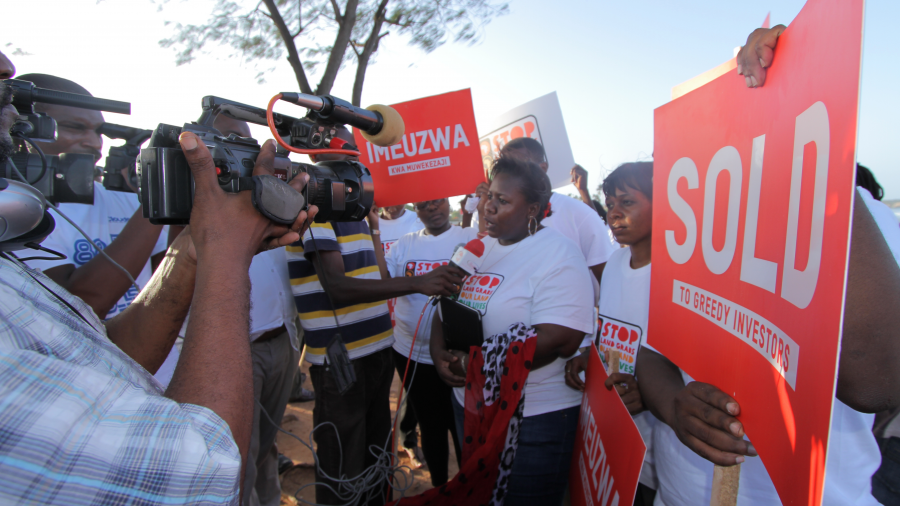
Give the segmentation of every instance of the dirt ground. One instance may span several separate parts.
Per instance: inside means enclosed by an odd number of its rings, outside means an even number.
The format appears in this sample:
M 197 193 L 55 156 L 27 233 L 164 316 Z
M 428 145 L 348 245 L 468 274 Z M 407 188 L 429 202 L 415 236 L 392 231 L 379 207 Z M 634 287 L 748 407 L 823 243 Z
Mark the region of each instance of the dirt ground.
M 279 451 L 293 460 L 295 466 L 281 475 L 282 489 L 282 505 L 315 504 L 315 491 L 312 485 L 315 481 L 314 464 L 312 452 L 295 439 L 284 434 L 278 434 L 277 443 Z M 309 443 L 313 424 L 312 413 L 315 401 L 303 403 L 289 403 L 282 421 L 282 428 Z M 415 495 L 431 488 L 431 478 L 426 464 L 420 469 L 412 471 L 414 483 L 405 495 Z M 400 386 L 400 379 L 395 373 L 391 391 L 391 410 L 393 419 Z M 450 453 L 449 476 L 454 476 L 458 471 L 452 441 L 450 441 Z M 410 466 L 410 462 L 405 453 L 401 453 L 400 465 Z M 308 374 L 309 363 L 304 363 L 300 370 Z M 303 387 L 312 390 L 311 381 L 307 380 Z M 400 498 L 395 492 L 394 499 Z M 310 486 L 302 488 L 305 484 Z

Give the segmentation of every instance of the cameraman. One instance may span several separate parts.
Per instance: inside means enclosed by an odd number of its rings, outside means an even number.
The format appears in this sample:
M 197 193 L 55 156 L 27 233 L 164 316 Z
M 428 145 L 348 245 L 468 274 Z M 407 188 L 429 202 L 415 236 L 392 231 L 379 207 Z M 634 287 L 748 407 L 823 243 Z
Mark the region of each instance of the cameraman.
M 157 254 L 161 257 L 166 248 L 167 234 L 160 233 L 164 227 L 153 225 L 143 217 L 137 195 L 106 190 L 101 184 L 94 182 L 94 204 L 90 206 L 79 204 L 61 204 L 60 209 L 92 238 L 94 243 L 130 273 L 142 289 L 149 281 L 152 274 L 150 257 Z M 57 229 L 43 242 L 43 246 L 66 255 L 67 259 L 30 261 L 28 266 L 41 270 L 49 277 L 88 304 L 101 319 L 109 319 L 123 311 L 137 297 L 137 290 L 122 272 L 96 251 L 76 229 L 58 215 L 54 215 Z M 103 141 L 98 129 L 104 124 L 103 115 L 98 111 L 56 105 L 36 104 L 34 110 L 46 113 L 57 121 L 57 141 L 40 144 L 46 155 L 68 153 L 92 154 L 99 162 Z M 86 89 L 69 80 L 45 74 L 27 74 L 19 77 L 40 87 L 60 91 L 90 95 Z
M 389 278 L 379 237 L 377 213 L 369 214 L 372 232 L 364 221 L 315 223 L 299 242 L 287 248 L 292 287 L 307 345 L 306 358 L 311 363 L 310 374 L 315 389 L 314 426 L 326 425 L 315 431 L 318 465 L 316 472 L 316 504 L 346 504 L 348 494 L 335 492 L 348 489 L 323 476 L 355 478 L 377 461 L 370 446 L 384 449 L 388 443 L 391 427 L 389 396 L 394 373 L 392 327 L 385 300 L 418 292 L 427 295 L 447 295 L 457 292 L 465 274 L 456 267 L 442 266 L 423 276 Z M 339 331 L 356 374 L 356 383 L 347 391 L 341 394 L 331 362 L 326 363 L 326 348 Z M 369 505 L 384 504 L 387 481 L 382 482 Z M 341 127 L 337 135 L 348 143 L 344 148 L 356 150 L 354 138 L 346 128 Z M 313 162 L 342 159 L 356 159 L 341 155 L 310 155 Z
M 191 226 L 174 241 L 151 282 L 122 313 L 103 323 L 89 306 L 39 272 L 26 267 L 10 253 L 0 253 L 0 399 L 4 406 L 0 423 L 0 470 L 5 484 L 0 489 L 0 503 L 124 504 L 129 503 L 203 504 L 237 503 L 243 456 L 247 454 L 251 421 L 252 385 L 248 334 L 249 266 L 256 251 L 298 240 L 307 216 L 302 212 L 291 228 L 273 225 L 252 207 L 250 193 L 226 194 L 219 187 L 211 154 L 195 135 L 185 132 L 180 139 L 196 184 Z M 182 354 L 170 385 L 164 394 L 150 375 L 166 357 L 193 299 L 193 311 Z M 13 148 L 7 131 L 17 116 L 10 112 L 8 87 L 2 86 L 0 125 L 0 163 Z M 253 173 L 273 173 L 274 142 L 263 145 Z M 302 176 L 291 183 L 299 191 L 308 178 Z

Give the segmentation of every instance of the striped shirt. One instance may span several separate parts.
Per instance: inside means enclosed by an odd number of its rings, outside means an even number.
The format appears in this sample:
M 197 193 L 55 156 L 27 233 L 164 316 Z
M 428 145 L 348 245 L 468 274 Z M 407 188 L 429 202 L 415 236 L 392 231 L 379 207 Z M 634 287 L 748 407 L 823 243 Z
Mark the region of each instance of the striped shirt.
M 178 403 L 164 397 L 158 382 L 107 338 L 105 327 L 88 305 L 36 271 L 27 270 L 18 262 L 0 258 L 0 477 L 0 504 L 60 504 L 73 505 L 138 504 L 237 504 L 241 457 L 227 424 L 208 408 Z
M 294 298 L 304 332 L 304 338 L 307 346 L 306 357 L 313 364 L 323 364 L 325 360 L 325 350 L 337 331 L 334 313 L 336 312 L 342 338 L 349 353 L 350 359 L 360 358 L 391 346 L 394 340 L 389 312 L 385 301 L 345 305 L 335 305 L 334 311 L 327 295 L 323 290 L 316 271 L 316 266 L 307 255 L 319 251 L 339 251 L 342 256 L 346 276 L 358 279 L 381 279 L 369 230 L 365 221 L 357 222 L 342 222 L 314 223 L 303 237 L 303 242 L 287 247 L 288 267 Z

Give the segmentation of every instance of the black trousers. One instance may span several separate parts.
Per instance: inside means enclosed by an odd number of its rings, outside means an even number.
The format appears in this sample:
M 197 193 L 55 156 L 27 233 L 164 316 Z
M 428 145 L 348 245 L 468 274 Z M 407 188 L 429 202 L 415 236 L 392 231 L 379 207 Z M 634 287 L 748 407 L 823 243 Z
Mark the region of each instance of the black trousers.
M 408 393 L 407 411 L 413 410 L 421 431 L 421 444 L 423 453 L 431 475 L 432 486 L 444 485 L 448 480 L 449 446 L 447 436 L 449 432 L 452 436 L 456 453 L 457 465 L 461 458 L 458 437 L 456 433 L 451 399 L 452 389 L 441 380 L 434 366 L 409 360 L 409 372 L 404 385 Z M 408 358 L 394 351 L 394 364 L 402 381 Z
M 316 429 L 315 436 L 319 466 L 316 470 L 317 482 L 327 484 L 335 490 L 340 490 L 339 485 L 323 476 L 319 468 L 330 476 L 336 478 L 342 475 L 348 478 L 354 478 L 376 462 L 376 458 L 369 450 L 370 444 L 391 451 L 390 444 L 391 417 L 389 402 L 390 390 L 394 372 L 392 348 L 387 348 L 369 355 L 352 360 L 357 378 L 356 383 L 343 396 L 339 393 L 332 375 L 325 366 L 314 365 L 309 368 L 316 395 L 313 417 L 315 428 L 325 422 L 331 422 L 337 430 L 329 425 Z M 316 485 L 316 503 L 327 505 L 345 504 L 347 500 L 340 497 L 324 485 Z M 381 489 L 371 493 L 368 501 L 364 500 L 359 505 L 378 506 L 384 505 L 387 491 L 387 480 Z

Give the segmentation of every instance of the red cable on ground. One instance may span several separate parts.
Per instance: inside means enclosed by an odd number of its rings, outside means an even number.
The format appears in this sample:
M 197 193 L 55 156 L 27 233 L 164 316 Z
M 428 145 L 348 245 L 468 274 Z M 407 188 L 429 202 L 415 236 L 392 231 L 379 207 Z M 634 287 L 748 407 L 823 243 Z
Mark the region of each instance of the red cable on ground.
M 417 323 L 410 350 L 406 366 L 402 380 L 401 387 L 395 409 L 397 413 L 391 430 L 391 434 L 390 438 L 392 450 L 393 450 L 394 446 L 396 427 L 399 420 L 399 408 L 402 401 L 404 387 L 409 369 L 412 354 L 414 350 L 416 340 L 421 322 L 429 304 L 431 303 L 431 299 L 429 299 L 424 306 Z M 390 494 L 391 488 L 389 485 L 386 495 L 386 500 L 390 500 Z M 394 466 L 393 452 L 391 452 L 391 467 Z
M 360 152 L 354 150 L 326 148 L 316 149 L 306 149 L 296 148 L 285 143 L 275 127 L 273 109 L 275 103 L 283 97 L 283 94 L 279 93 L 270 100 L 266 112 L 266 117 L 269 128 L 277 143 L 283 148 L 291 152 L 301 154 L 342 154 L 360 157 Z

